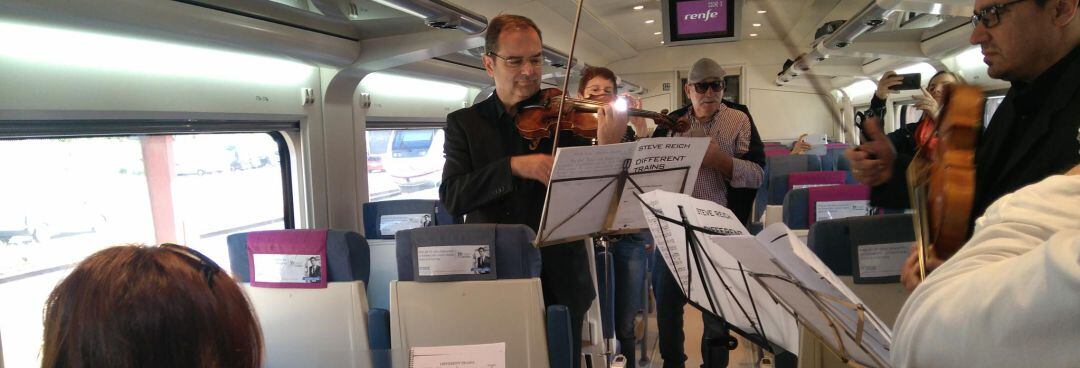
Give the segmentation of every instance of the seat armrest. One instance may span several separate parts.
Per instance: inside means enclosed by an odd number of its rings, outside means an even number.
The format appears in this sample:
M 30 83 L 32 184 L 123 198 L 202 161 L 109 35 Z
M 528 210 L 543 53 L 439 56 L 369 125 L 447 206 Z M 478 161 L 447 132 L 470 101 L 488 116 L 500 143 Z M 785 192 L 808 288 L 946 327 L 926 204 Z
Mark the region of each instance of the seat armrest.
M 573 367 L 573 351 L 570 316 L 568 308 L 562 305 L 552 305 L 547 307 L 546 312 L 547 331 L 546 331 L 549 359 L 550 368 L 569 368 Z

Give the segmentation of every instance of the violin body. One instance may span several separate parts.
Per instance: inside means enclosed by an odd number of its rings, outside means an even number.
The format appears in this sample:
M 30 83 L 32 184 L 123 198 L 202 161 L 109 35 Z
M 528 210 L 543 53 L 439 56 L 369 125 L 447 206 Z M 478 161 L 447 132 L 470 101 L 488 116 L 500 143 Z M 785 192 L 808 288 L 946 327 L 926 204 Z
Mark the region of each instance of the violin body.
M 935 139 L 923 143 L 908 169 L 907 176 L 915 217 L 916 239 L 920 253 L 920 268 L 925 277 L 924 263 L 930 253 L 942 260 L 949 258 L 964 245 L 967 239 L 968 225 L 974 199 L 975 172 L 974 157 L 977 135 L 982 123 L 984 99 L 982 91 L 974 86 L 954 85 L 948 94 L 937 122 Z
M 531 141 L 531 148 L 535 149 L 540 140 L 551 137 L 553 132 L 558 131 L 569 130 L 580 137 L 596 139 L 599 121 L 596 112 L 604 105 L 612 101 L 587 100 L 567 97 L 557 88 L 548 88 L 540 91 L 539 99 L 534 103 L 521 106 L 515 119 L 516 126 L 522 137 Z M 638 116 L 653 119 L 657 124 L 679 132 L 683 132 L 689 129 L 689 123 L 683 119 L 675 120 L 665 115 L 650 111 L 635 109 L 627 109 L 629 116 Z

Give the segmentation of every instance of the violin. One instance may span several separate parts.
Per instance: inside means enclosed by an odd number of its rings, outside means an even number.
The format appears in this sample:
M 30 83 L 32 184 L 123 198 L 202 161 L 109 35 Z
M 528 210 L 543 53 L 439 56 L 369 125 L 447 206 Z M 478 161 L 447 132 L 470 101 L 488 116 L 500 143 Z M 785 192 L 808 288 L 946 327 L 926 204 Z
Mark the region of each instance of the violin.
M 535 149 L 542 139 L 551 137 L 553 131 L 561 131 L 568 130 L 583 138 L 596 138 L 598 127 L 597 111 L 604 105 L 612 102 L 613 97 L 609 97 L 602 100 L 592 100 L 567 97 L 557 88 L 548 88 L 540 91 L 540 96 L 538 101 L 520 107 L 515 119 L 516 126 L 522 137 L 530 140 L 530 149 Z M 652 119 L 657 125 L 666 127 L 677 132 L 686 132 L 689 128 L 689 122 L 684 119 L 676 120 L 666 115 L 651 111 L 629 108 L 627 112 L 629 116 L 642 117 Z M 560 115 L 560 104 L 563 110 Z
M 985 100 L 982 91 L 976 87 L 964 85 L 953 85 L 947 94 L 939 117 L 936 120 L 935 139 L 928 139 L 920 146 L 907 170 L 908 189 L 911 197 L 919 260 L 920 276 L 925 279 L 927 258 L 931 254 L 945 261 L 963 246 L 967 239 L 969 220 L 974 200 L 975 168 L 974 160 L 977 135 L 981 127 Z

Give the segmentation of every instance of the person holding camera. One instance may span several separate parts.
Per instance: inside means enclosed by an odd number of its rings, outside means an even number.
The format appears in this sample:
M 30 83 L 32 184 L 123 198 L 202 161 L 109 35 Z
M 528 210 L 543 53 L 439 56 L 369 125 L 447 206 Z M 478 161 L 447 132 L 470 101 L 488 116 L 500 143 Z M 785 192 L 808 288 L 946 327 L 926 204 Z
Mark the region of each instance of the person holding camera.
M 1074 138 L 1080 124 L 1080 84 L 1072 82 L 1080 78 L 1080 19 L 1077 0 L 1038 0 L 1027 2 L 996 3 L 990 0 L 976 0 L 970 42 L 981 47 L 989 77 L 1010 81 L 1012 86 L 979 137 L 974 156 L 975 170 L 974 195 L 968 229 L 970 235 L 977 217 L 981 217 L 993 201 L 1020 188 L 1065 171 L 1079 163 L 1078 142 Z M 852 173 L 856 180 L 871 187 L 871 205 L 886 206 L 890 204 L 908 205 L 905 171 L 906 165 L 901 158 L 901 145 L 885 136 L 878 117 L 871 117 L 862 132 L 870 138 L 856 149 L 845 150 L 845 156 L 851 163 Z M 915 254 L 911 254 L 902 271 L 902 281 L 910 291 L 920 282 Z M 886 87 L 896 79 L 884 78 Z M 930 259 L 930 267 L 941 260 Z
M 923 112 L 922 118 L 917 122 L 908 124 L 887 135 L 888 140 L 868 141 L 861 143 L 878 149 L 895 152 L 891 165 L 882 165 L 882 167 L 860 167 L 871 161 L 864 155 L 844 154 L 852 164 L 852 175 L 859 182 L 872 187 L 871 204 L 878 207 L 895 208 L 906 208 L 910 206 L 904 181 L 899 181 L 900 188 L 893 188 L 887 184 L 894 173 L 903 172 L 907 168 L 919 147 L 924 144 L 929 144 L 931 148 L 935 145 L 934 131 L 936 126 L 934 119 L 938 114 L 949 85 L 965 82 L 957 75 L 948 71 L 939 71 L 931 78 L 926 88 L 920 87 L 921 94 L 915 96 L 917 109 Z M 904 78 L 892 71 L 884 74 L 877 84 L 878 88 L 871 100 L 869 116 L 884 117 L 886 104 L 889 94 L 896 93 Z M 891 195 L 893 190 L 903 189 L 904 195 Z

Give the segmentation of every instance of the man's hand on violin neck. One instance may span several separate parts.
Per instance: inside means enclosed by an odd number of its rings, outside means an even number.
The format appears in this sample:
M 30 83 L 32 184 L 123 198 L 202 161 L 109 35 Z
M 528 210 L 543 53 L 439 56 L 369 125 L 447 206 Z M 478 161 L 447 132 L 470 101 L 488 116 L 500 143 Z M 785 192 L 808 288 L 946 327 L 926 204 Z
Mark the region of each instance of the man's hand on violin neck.
M 510 164 L 513 175 L 524 178 L 539 181 L 545 185 L 549 182 L 554 160 L 552 156 L 538 153 L 534 154 L 518 156 L 514 156 L 510 158 Z
M 895 151 L 890 141 L 881 128 L 880 120 L 875 118 L 867 121 L 863 126 L 863 132 L 869 139 L 853 149 L 845 150 L 844 155 L 850 163 L 852 175 L 857 181 L 865 185 L 874 186 L 887 182 L 893 174 L 893 165 L 896 155 Z

